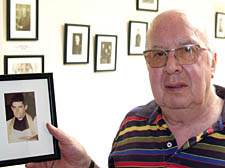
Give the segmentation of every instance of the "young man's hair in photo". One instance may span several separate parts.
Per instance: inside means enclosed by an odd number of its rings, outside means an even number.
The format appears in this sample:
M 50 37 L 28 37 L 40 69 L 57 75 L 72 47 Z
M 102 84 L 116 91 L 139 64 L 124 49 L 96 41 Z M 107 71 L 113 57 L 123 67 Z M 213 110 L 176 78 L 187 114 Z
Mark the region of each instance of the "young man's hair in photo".
M 11 107 L 13 102 L 17 102 L 22 101 L 25 105 L 24 100 L 24 95 L 21 93 L 18 93 L 14 94 L 11 100 L 10 106 L 11 104 Z

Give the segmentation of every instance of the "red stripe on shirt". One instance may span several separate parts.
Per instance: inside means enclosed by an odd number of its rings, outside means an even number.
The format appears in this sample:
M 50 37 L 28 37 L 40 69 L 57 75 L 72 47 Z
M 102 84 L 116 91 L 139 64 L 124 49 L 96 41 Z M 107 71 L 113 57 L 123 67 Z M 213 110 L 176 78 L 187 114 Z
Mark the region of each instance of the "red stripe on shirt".
M 120 127 L 121 130 L 122 126 L 128 122 L 133 120 L 140 121 L 146 120 L 146 118 L 139 117 L 133 116 L 132 117 L 128 117 L 128 118 L 124 120 Z
M 116 162 L 115 165 L 117 167 L 150 167 L 148 166 L 154 167 L 163 166 L 167 168 L 188 168 L 188 167 L 176 164 L 163 162 L 147 162 L 149 163 L 145 162 Z

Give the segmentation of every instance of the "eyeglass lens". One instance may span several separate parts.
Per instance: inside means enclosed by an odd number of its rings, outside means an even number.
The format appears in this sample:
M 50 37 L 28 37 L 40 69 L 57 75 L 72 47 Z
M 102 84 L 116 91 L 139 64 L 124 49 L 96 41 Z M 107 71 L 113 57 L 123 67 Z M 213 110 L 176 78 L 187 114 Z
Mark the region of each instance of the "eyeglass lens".
M 198 58 L 199 52 L 199 46 L 194 45 L 192 46 L 186 46 L 174 49 L 175 52 L 174 53 L 176 60 L 181 64 L 192 64 L 196 62 Z M 165 66 L 167 61 L 169 52 L 174 50 L 168 50 L 168 51 L 161 49 L 157 50 L 151 50 L 146 52 L 145 55 L 147 61 L 150 65 L 152 67 L 160 67 Z

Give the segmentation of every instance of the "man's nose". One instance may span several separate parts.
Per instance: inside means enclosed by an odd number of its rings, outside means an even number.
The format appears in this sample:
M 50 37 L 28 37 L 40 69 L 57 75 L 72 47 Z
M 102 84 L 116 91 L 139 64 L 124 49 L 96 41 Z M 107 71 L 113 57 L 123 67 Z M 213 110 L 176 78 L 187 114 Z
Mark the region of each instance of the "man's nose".
M 177 72 L 181 72 L 182 70 L 182 66 L 178 61 L 176 58 L 175 53 L 175 51 L 171 51 L 167 53 L 169 54 L 168 55 L 167 62 L 164 68 L 164 71 L 168 73 L 168 74 L 172 74 L 176 72 L 177 74 Z

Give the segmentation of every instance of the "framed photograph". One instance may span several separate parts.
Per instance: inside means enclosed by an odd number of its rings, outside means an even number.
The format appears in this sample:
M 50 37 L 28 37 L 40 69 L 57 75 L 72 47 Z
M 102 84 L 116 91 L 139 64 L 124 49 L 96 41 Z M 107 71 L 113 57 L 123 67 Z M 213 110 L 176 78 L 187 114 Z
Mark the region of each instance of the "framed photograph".
M 18 74 L 35 73 L 44 73 L 44 56 L 42 55 L 22 55 L 24 56 L 18 55 L 6 55 L 4 58 L 4 74 Z
M 151 11 L 156 12 L 158 11 L 158 1 L 160 0 L 137 0 L 137 10 L 147 11 Z
M 61 158 L 57 140 L 49 133 L 46 127 L 46 123 L 48 122 L 57 127 L 57 123 L 55 101 L 53 81 L 53 74 L 51 73 L 34 74 L 0 75 L 0 101 L 1 107 L 0 118 L 1 128 L 0 126 L 1 137 L 0 146 L 1 150 L 0 155 L 0 167 L 39 161 L 53 160 Z
M 94 70 L 95 72 L 110 71 L 114 71 L 116 70 L 117 52 L 117 36 L 115 35 L 103 35 L 97 34 L 95 37 L 95 63 Z
M 64 31 L 65 32 L 64 39 L 64 64 L 85 64 L 89 63 L 89 46 L 90 30 L 90 26 L 88 25 L 69 24 L 65 24 Z
M 146 36 L 148 27 L 148 23 L 147 22 L 133 21 L 129 21 L 128 39 L 128 55 L 143 55 L 143 51 L 145 50 Z
M 7 40 L 38 40 L 38 0 L 7 0 Z
M 216 12 L 216 17 L 215 22 L 216 20 L 215 27 L 215 37 L 218 38 L 225 38 L 225 13 Z

